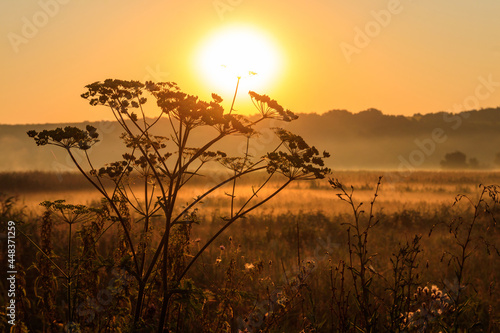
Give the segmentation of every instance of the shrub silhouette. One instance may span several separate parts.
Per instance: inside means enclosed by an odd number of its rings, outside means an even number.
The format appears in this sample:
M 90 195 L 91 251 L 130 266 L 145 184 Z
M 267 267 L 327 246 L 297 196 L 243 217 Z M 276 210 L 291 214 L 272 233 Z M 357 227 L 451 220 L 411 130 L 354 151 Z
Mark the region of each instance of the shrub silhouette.
M 493 162 L 495 167 L 498 167 L 496 168 L 500 167 L 500 152 L 499 152 L 495 154 L 494 160 Z
M 460 169 L 467 168 L 468 166 L 466 160 L 466 156 L 463 152 L 457 151 L 454 152 L 445 154 L 444 161 L 443 159 L 440 163 L 443 168 L 450 169 Z

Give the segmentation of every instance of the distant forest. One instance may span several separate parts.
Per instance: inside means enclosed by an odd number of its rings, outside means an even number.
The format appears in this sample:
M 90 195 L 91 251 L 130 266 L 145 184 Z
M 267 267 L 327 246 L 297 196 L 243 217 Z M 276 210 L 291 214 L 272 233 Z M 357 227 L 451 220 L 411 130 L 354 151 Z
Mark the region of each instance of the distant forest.
M 334 110 L 321 114 L 299 114 L 299 119 L 289 123 L 274 122 L 265 124 L 260 129 L 262 133 L 251 140 L 249 153 L 256 156 L 263 154 L 278 142 L 272 132 L 272 127 L 283 127 L 302 136 L 309 143 L 314 145 L 320 150 L 327 150 L 331 155 L 327 165 L 333 169 L 361 169 L 366 170 L 387 169 L 391 170 L 438 169 L 460 168 L 465 169 L 500 169 L 500 108 L 479 109 L 455 114 L 443 112 L 427 114 L 416 114 L 410 117 L 385 115 L 380 110 L 370 109 L 357 113 L 341 110 Z M 81 127 L 90 124 L 96 127 L 100 135 L 101 142 L 88 152 L 96 168 L 121 159 L 121 154 L 126 151 L 119 138 L 119 126 L 112 122 L 105 121 L 67 124 L 0 125 L 0 171 L 29 171 L 33 170 L 63 172 L 73 170 L 73 165 L 64 152 L 54 146 L 39 147 L 25 134 L 29 130 L 50 129 L 69 125 Z M 242 137 L 239 141 L 231 141 L 218 148 L 230 153 L 244 149 L 246 140 Z M 200 135 L 209 137 L 216 134 L 210 129 Z M 190 146 L 195 147 L 201 140 L 194 139 Z M 168 128 L 164 122 L 159 128 Z

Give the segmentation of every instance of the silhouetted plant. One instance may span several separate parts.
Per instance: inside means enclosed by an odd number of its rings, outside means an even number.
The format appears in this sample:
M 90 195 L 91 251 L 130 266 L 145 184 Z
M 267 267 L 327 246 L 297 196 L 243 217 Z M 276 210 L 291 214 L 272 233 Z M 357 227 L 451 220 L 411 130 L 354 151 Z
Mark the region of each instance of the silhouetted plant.
M 418 257 L 422 250 L 420 243 L 422 236 L 416 235 L 411 242 L 408 242 L 404 245 L 399 244 L 399 249 L 390 259 L 393 276 L 389 290 L 391 294 L 391 301 L 389 307 L 389 320 L 387 329 L 391 332 L 408 329 L 409 323 L 409 316 L 411 308 L 413 304 L 412 295 L 413 289 L 419 285 L 419 275 L 416 271 L 418 268 Z
M 352 326 L 349 313 L 350 304 L 350 290 L 347 289 L 345 275 L 346 263 L 341 259 L 336 267 L 330 267 L 330 286 L 332 294 L 330 307 L 332 331 L 344 332 L 348 332 Z
M 38 145 L 54 145 L 65 149 L 78 169 L 105 199 L 109 208 L 109 220 L 120 223 L 123 240 L 121 249 L 122 265 L 135 279 L 137 284 L 137 293 L 134 298 L 132 330 L 151 325 L 151 320 L 146 324 L 143 318 L 154 318 L 158 332 L 173 325 L 178 326 L 179 310 L 173 311 L 172 302 L 176 303 L 193 293 L 193 288 L 186 289 L 185 277 L 196 260 L 221 233 L 236 221 L 267 202 L 292 182 L 298 180 L 324 178 L 329 171 L 324 165 L 323 158 L 328 157 L 328 153 L 320 154 L 317 149 L 306 144 L 301 137 L 279 128 L 275 130 L 280 142 L 274 150 L 261 157 L 250 156 L 247 152 L 241 156 L 229 156 L 224 152 L 212 149 L 223 139 L 236 136 L 246 136 L 248 144 L 256 132 L 255 125 L 266 119 L 289 121 L 297 118 L 292 112 L 283 108 L 275 101 L 264 95 L 249 93 L 261 116 L 254 120 L 224 110 L 219 96 L 212 94 L 212 101 L 205 102 L 192 95 L 181 92 L 175 83 L 165 82 L 161 83 L 114 80 L 107 80 L 87 85 L 87 91 L 82 96 L 93 106 L 100 105 L 109 107 L 116 120 L 125 132 L 121 136 L 128 149 L 121 161 L 114 162 L 98 169 L 92 164 L 87 152 L 99 140 L 95 127 L 89 126 L 84 130 L 69 126 L 61 129 L 28 132 Z M 203 199 L 225 185 L 231 185 L 228 206 L 231 215 L 222 218 L 223 224 L 195 254 L 187 254 L 191 225 L 198 222 L 196 209 Z M 224 180 L 207 186 L 194 200 L 183 207 L 179 204 L 178 199 L 183 187 L 195 177 L 206 176 L 201 172 L 208 162 L 217 162 L 231 171 L 231 176 Z M 237 180 L 259 171 L 267 171 L 268 178 L 237 206 L 235 199 L 238 188 Z M 200 147 L 189 147 L 190 139 L 198 128 L 212 128 L 213 135 Z M 148 118 L 144 109 L 147 100 L 146 93 L 155 100 L 159 110 L 154 117 Z M 284 175 L 281 185 L 269 194 L 264 194 L 263 190 L 271 179 L 279 174 Z M 154 125 L 165 117 L 170 125 L 171 133 L 156 134 Z M 83 151 L 88 165 L 88 171 L 75 159 L 74 148 Z M 155 310 L 153 316 L 146 304 L 155 304 L 153 298 L 161 298 L 160 309 Z M 156 245 L 152 242 L 152 231 L 161 237 Z M 132 226 L 130 210 L 140 218 Z M 133 183 L 142 185 L 141 191 L 133 187 Z
M 22 221 L 25 216 L 25 212 L 24 211 L 26 207 L 19 207 L 15 204 L 18 202 L 18 198 L 15 196 L 9 196 L 1 192 L 0 193 L 0 222 L 5 223 L 9 221 Z M 4 224 L 0 230 L 2 232 L 6 232 L 7 228 L 7 224 Z
M 497 185 L 479 185 L 481 191 L 477 200 L 473 200 L 468 196 L 460 194 L 455 199 L 454 205 L 457 205 L 464 200 L 472 211 L 472 216 L 468 218 L 463 216 L 459 216 L 443 223 L 454 239 L 454 248 L 444 251 L 443 258 L 449 258 L 448 265 L 453 266 L 455 283 L 447 286 L 447 293 L 451 299 L 453 307 L 452 321 L 450 323 L 450 327 L 454 332 L 458 332 L 463 329 L 469 330 L 475 327 L 477 318 L 474 318 L 474 314 L 465 321 L 462 318 L 475 312 L 471 303 L 471 290 L 474 288 L 468 278 L 470 259 L 471 255 L 478 250 L 479 245 L 484 245 L 488 255 L 493 252 L 500 257 L 500 252 L 493 242 L 489 240 L 488 233 L 494 232 L 496 225 L 495 215 L 494 213 L 500 203 L 499 188 Z
M 38 256 L 38 261 L 31 266 L 38 274 L 34 287 L 39 304 L 38 305 L 42 311 L 45 324 L 53 330 L 58 327 L 58 315 L 55 311 L 56 298 L 59 287 L 59 279 L 63 279 L 63 284 L 66 290 L 65 299 L 67 306 L 66 317 L 67 329 L 72 328 L 74 333 L 80 326 L 74 321 L 76 308 L 75 304 L 85 296 L 85 283 L 96 278 L 82 279 L 82 275 L 91 274 L 96 262 L 89 261 L 89 256 L 95 256 L 95 245 L 104 224 L 101 214 L 102 210 L 81 205 L 66 204 L 64 200 L 52 201 L 45 201 L 40 204 L 46 208 L 42 221 L 40 244 L 36 243 L 33 239 L 22 232 L 39 251 Z M 67 227 L 67 251 L 64 266 L 59 259 L 59 255 L 53 252 L 53 219 L 56 215 Z M 73 225 L 91 221 L 91 227 L 82 227 L 79 231 L 83 243 L 79 251 L 75 251 Z M 81 252 L 76 257 L 74 252 Z
M 354 221 L 345 223 L 348 227 L 347 232 L 349 259 L 347 266 L 348 270 L 351 272 L 354 295 L 359 313 L 361 326 L 356 322 L 351 323 L 355 328 L 367 332 L 376 332 L 379 317 L 378 307 L 375 303 L 373 289 L 371 286 L 376 273 L 372 265 L 372 259 L 375 254 L 371 253 L 368 248 L 368 238 L 370 230 L 379 222 L 374 215 L 373 209 L 378 193 L 382 177 L 379 177 L 373 199 L 370 204 L 369 216 L 365 219 L 362 218 L 365 211 L 361 208 L 364 203 L 355 204 L 353 197 L 354 188 L 352 185 L 349 192 L 339 180 L 330 178 L 329 182 L 332 188 L 341 191 L 336 195 L 342 200 L 349 204 L 352 210 Z
M 41 242 L 40 246 L 36 245 L 39 251 L 37 254 L 37 261 L 32 264 L 31 268 L 37 270 L 37 277 L 34 282 L 34 290 L 37 303 L 37 307 L 42 314 L 43 322 L 42 322 L 44 329 L 51 330 L 58 330 L 56 308 L 56 298 L 59 283 L 55 271 L 59 266 L 52 261 L 55 256 L 53 252 L 52 239 L 53 222 L 50 211 L 46 209 L 42 217 L 40 236 Z

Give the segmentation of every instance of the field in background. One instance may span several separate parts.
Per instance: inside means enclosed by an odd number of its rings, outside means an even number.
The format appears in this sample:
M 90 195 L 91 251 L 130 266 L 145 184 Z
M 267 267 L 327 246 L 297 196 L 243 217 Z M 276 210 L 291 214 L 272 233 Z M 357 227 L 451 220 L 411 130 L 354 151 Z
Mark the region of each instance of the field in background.
M 336 178 L 342 183 L 355 188 L 357 200 L 366 201 L 372 196 L 378 177 L 383 176 L 378 201 L 379 209 L 390 212 L 408 208 L 426 208 L 447 204 L 451 205 L 458 194 L 474 194 L 480 184 L 500 184 L 500 172 L 486 171 L 417 171 L 409 173 L 382 171 L 335 171 L 331 177 Z M 62 173 L 28 172 L 24 173 L 0 173 L 0 193 L 10 196 L 16 196 L 19 201 L 30 209 L 36 209 L 39 203 L 46 200 L 65 199 L 68 203 L 79 204 L 88 204 L 99 199 L 99 193 L 78 173 Z M 292 184 L 276 198 L 262 208 L 265 212 L 281 213 L 302 211 L 307 212 L 321 211 L 327 214 L 336 214 L 345 208 L 338 201 L 327 180 L 316 180 L 314 181 L 300 181 Z M 205 183 L 215 179 L 223 179 L 228 175 L 215 172 L 214 174 L 200 177 L 187 186 L 178 202 L 184 203 L 189 201 L 203 190 Z M 229 186 L 214 193 L 211 197 L 206 199 L 200 209 L 202 213 L 210 215 L 213 210 L 227 210 L 227 193 Z M 264 175 L 257 175 L 237 183 L 241 185 L 238 199 L 243 200 L 251 193 L 251 186 L 257 186 L 265 179 Z M 277 180 L 268 190 L 274 189 L 279 186 Z

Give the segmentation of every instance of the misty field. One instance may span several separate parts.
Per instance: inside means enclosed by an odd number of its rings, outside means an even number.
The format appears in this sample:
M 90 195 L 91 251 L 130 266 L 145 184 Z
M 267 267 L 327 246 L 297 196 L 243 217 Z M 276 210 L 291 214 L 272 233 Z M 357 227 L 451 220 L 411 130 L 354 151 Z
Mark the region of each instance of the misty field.
M 422 171 L 405 174 L 377 171 L 343 171 L 333 173 L 329 179 L 296 182 L 261 208 L 230 225 L 199 257 L 181 281 L 169 304 L 166 326 L 169 332 L 439 332 L 500 332 L 500 263 L 498 250 L 500 241 L 496 219 L 500 217 L 498 189 L 490 184 L 500 184 L 500 172 Z M 1 202 L 2 233 L 6 232 L 7 221 L 16 221 L 17 306 L 16 331 L 45 332 L 114 332 L 129 331 L 139 287 L 135 279 L 130 251 L 118 224 L 90 211 L 73 211 L 63 216 L 72 207 L 52 204 L 38 205 L 41 201 L 65 199 L 65 204 L 80 204 L 96 208 L 101 207 L 100 196 L 78 174 L 31 173 L 0 173 L 3 194 Z M 228 184 L 203 201 L 196 212 L 192 212 L 193 223 L 178 225 L 170 237 L 174 251 L 168 259 L 172 271 L 182 271 L 193 256 L 221 226 L 231 212 L 226 199 L 231 188 Z M 158 289 L 161 284 L 159 273 L 154 272 L 144 291 L 144 305 L 137 331 L 152 332 L 161 305 Z M 150 232 L 143 236 L 139 227 L 140 216 L 128 210 L 130 229 L 134 238 L 148 237 L 143 253 L 151 253 L 161 240 L 155 228 L 161 228 L 152 215 Z M 178 201 L 187 203 L 203 189 L 204 178 L 185 188 Z M 241 200 L 253 191 L 251 185 L 265 181 L 265 175 L 256 173 L 233 199 Z M 6 316 L 2 314 L 2 329 L 9 329 Z M 2 304 L 6 298 L 6 286 L 2 284 Z M 267 185 L 269 192 L 279 185 L 271 182 Z M 8 256 L 2 247 L 2 262 Z M 214 171 L 212 177 L 225 177 Z

